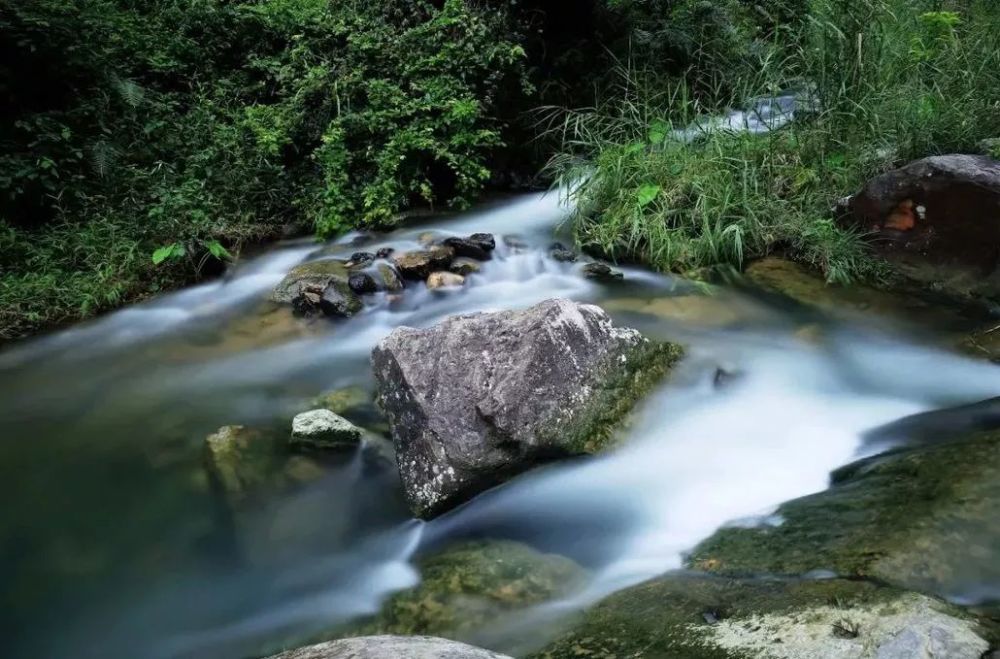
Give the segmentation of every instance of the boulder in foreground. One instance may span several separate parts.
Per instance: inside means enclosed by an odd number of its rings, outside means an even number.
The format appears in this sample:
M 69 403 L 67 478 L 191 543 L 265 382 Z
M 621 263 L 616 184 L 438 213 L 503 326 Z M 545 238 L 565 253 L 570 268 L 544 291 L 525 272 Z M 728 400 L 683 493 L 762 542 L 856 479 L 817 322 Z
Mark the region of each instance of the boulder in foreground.
M 616 327 L 601 308 L 564 300 L 549 300 L 526 310 L 456 316 L 428 329 L 398 328 L 374 349 L 373 362 L 380 403 L 389 420 L 402 481 L 411 508 L 418 517 L 429 518 L 539 463 L 556 458 L 595 452 L 606 445 L 616 424 L 623 419 L 640 396 L 659 379 L 682 352 L 676 345 L 647 342 L 637 331 Z
M 423 636 L 370 636 L 344 639 L 302 648 L 275 655 L 269 659 L 511 659 L 506 656 L 468 645 L 443 639 Z

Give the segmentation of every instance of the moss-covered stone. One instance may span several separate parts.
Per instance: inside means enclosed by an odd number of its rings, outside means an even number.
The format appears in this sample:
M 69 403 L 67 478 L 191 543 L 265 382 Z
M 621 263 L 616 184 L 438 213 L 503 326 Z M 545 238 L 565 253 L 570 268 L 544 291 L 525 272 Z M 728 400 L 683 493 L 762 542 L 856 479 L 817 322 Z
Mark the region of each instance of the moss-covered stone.
M 695 574 L 670 574 L 613 595 L 586 613 L 573 629 L 534 655 L 538 659 L 632 659 L 759 659 L 763 657 L 806 659 L 856 658 L 874 656 L 877 649 L 889 645 L 904 628 L 929 635 L 932 628 L 948 629 L 956 645 L 984 651 L 991 633 L 962 612 L 939 601 L 866 582 L 841 580 L 789 580 L 727 579 Z
M 723 529 L 699 545 L 688 559 L 691 567 L 725 575 L 773 574 L 796 575 L 816 570 L 831 570 L 840 575 L 876 578 L 894 585 L 951 596 L 984 582 L 1000 587 L 1000 564 L 996 559 L 996 549 L 1000 544 L 1000 432 L 986 432 L 957 441 L 898 452 L 851 465 L 835 473 L 832 489 L 783 504 L 777 512 L 783 522 L 777 526 Z
M 456 546 L 420 561 L 421 583 L 417 587 L 397 594 L 387 601 L 379 614 L 354 631 L 364 634 L 425 634 L 457 639 L 466 638 L 473 632 L 490 627 L 498 617 L 558 597 L 580 584 L 585 574 L 584 569 L 566 557 L 542 553 L 524 544 L 508 541 L 480 541 Z
M 665 379 L 669 371 L 684 355 L 683 347 L 673 343 L 644 340 L 627 354 L 624 361 L 603 365 L 599 379 L 601 384 L 573 426 L 574 430 L 569 436 L 561 429 L 561 445 L 576 453 L 593 454 L 613 446 L 629 426 L 630 413 L 647 394 Z
M 355 298 L 348 285 L 349 271 L 345 263 L 338 260 L 325 259 L 303 263 L 293 268 L 275 288 L 271 297 L 274 302 L 283 303 L 291 303 L 299 292 L 301 286 L 315 286 L 321 289 L 332 283 L 337 285 L 337 290 L 352 298 Z

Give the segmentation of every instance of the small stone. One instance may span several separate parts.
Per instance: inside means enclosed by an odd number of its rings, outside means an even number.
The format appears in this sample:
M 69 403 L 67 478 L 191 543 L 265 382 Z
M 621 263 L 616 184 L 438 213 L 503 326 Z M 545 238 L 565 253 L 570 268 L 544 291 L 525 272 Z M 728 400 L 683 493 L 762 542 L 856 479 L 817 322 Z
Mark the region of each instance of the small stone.
M 434 290 L 444 288 L 451 288 L 464 286 L 465 277 L 461 275 L 450 272 L 439 271 L 430 274 L 426 282 L 428 288 Z
M 476 259 L 481 261 L 489 259 L 490 255 L 488 251 L 482 247 L 482 245 L 469 239 L 454 237 L 450 237 L 442 241 L 442 244 L 453 249 L 455 254 L 460 257 L 466 257 Z
M 585 278 L 605 283 L 620 282 L 624 277 L 623 273 L 613 269 L 605 263 L 594 262 L 583 265 L 582 272 Z
M 321 449 L 349 448 L 358 445 L 364 432 L 342 417 L 327 409 L 319 409 L 301 413 L 293 418 L 291 444 L 306 448 Z
M 391 247 L 385 247 L 380 249 L 376 253 L 376 258 L 381 259 L 386 259 L 390 257 L 395 251 L 395 249 Z
M 385 291 L 394 292 L 404 289 L 404 283 L 399 274 L 394 267 L 385 263 L 377 265 L 377 269 L 381 279 L 381 286 Z
M 476 244 L 483 249 L 487 251 L 491 251 L 495 249 L 496 244 L 493 234 L 487 233 L 475 233 L 468 237 L 468 240 Z
M 366 267 L 375 261 L 376 255 L 369 252 L 355 252 L 351 257 L 349 261 L 346 265 L 350 268 Z
M 550 246 L 550 257 L 559 262 L 574 262 L 578 259 L 577 253 L 567 248 L 561 243 L 557 242 Z
M 351 274 L 349 278 L 349 286 L 353 292 L 360 295 L 374 293 L 379 290 L 378 283 L 373 276 L 365 272 L 357 272 Z
M 346 318 L 352 316 L 362 309 L 363 305 L 350 289 L 337 282 L 333 282 L 324 289 L 318 306 L 325 316 L 336 318 Z
M 481 264 L 476 260 L 468 258 L 456 258 L 449 268 L 449 271 L 457 275 L 466 276 L 480 272 L 482 268 Z
M 447 269 L 454 257 L 454 252 L 450 247 L 440 246 L 427 250 L 407 253 L 395 258 L 395 264 L 403 278 L 417 281 L 426 279 L 432 272 Z

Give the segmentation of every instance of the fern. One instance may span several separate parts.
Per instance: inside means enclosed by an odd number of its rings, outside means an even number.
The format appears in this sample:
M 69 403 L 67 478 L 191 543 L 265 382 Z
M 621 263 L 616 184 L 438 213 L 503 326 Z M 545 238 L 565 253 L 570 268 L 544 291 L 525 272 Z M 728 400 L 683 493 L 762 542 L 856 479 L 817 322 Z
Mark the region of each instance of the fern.
M 102 140 L 93 144 L 90 149 L 90 164 L 95 174 L 101 178 L 105 178 L 113 168 L 121 154 L 114 145 Z
M 120 98 L 128 105 L 134 109 L 141 105 L 145 97 L 145 90 L 133 80 L 115 77 L 112 82 L 114 89 Z

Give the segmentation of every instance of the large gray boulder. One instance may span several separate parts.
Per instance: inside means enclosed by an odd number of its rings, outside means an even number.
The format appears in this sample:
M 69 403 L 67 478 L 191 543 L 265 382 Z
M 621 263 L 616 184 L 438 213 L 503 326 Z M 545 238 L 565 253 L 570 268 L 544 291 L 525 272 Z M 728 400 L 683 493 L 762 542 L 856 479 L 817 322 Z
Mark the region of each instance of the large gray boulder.
M 423 636 L 370 636 L 344 639 L 302 648 L 275 655 L 269 659 L 510 659 L 510 657 L 465 644 L 438 638 Z
M 390 422 L 401 478 L 410 507 L 417 516 L 429 518 L 545 460 L 598 451 L 608 443 L 613 429 L 643 393 L 659 379 L 680 354 L 678 346 L 648 342 L 635 330 L 615 327 L 606 313 L 598 307 L 561 300 L 549 300 L 526 310 L 456 316 L 428 329 L 398 328 L 373 351 L 373 364 L 378 386 L 379 401 Z

